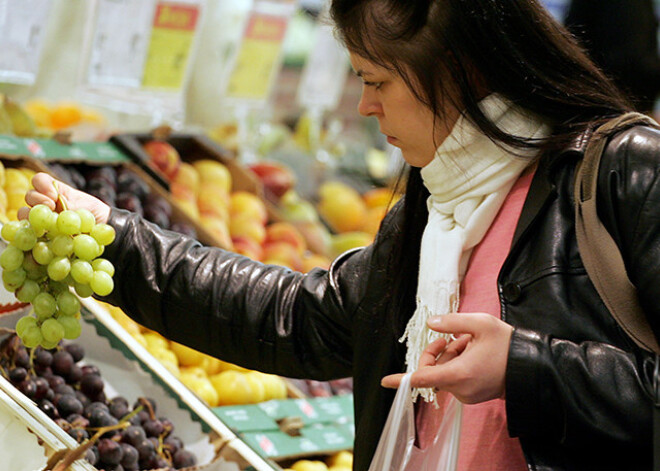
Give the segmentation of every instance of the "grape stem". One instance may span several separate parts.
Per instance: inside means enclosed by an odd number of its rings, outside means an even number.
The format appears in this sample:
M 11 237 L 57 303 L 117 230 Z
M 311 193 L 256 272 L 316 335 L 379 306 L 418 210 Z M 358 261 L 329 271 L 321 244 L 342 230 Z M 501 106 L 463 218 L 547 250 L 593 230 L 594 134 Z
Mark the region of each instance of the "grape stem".
M 129 423 L 120 423 L 120 424 L 109 426 L 99 428 L 97 432 L 89 439 L 74 449 L 66 451 L 64 455 L 55 455 L 57 460 L 53 463 L 49 462 L 43 471 L 66 471 L 72 463 L 82 457 L 91 446 L 95 444 L 102 435 L 110 431 L 125 428 Z
M 67 206 L 64 199 L 60 193 L 59 190 L 58 186 L 56 181 L 53 181 L 53 185 L 57 193 L 57 201 L 61 206 L 63 211 L 67 210 Z

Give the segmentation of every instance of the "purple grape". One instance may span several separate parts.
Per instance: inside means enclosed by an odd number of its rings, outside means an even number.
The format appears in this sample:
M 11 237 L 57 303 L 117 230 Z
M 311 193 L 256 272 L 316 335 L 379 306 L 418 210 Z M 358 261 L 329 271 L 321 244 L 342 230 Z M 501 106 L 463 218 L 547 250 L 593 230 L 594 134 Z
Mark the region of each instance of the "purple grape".
M 83 411 L 83 406 L 77 398 L 76 399 L 75 394 L 69 395 L 64 395 L 60 396 L 56 399 L 55 404 L 58 410 L 59 414 L 63 417 L 67 417 L 73 414 L 81 414 Z
M 65 378 L 66 380 L 69 384 L 75 384 L 79 382 L 82 378 L 82 369 L 78 365 L 74 364 L 71 368 L 68 375 L 67 374 Z
M 71 386 L 67 384 L 61 384 L 53 388 L 53 389 L 56 395 L 66 395 L 75 396 L 75 389 Z
M 72 355 L 68 352 L 63 350 L 59 350 L 53 354 L 53 358 L 51 366 L 55 374 L 65 377 L 69 374 L 70 370 L 74 363 Z
M 102 410 L 106 412 L 109 412 L 108 406 L 104 403 L 98 402 L 92 402 L 87 406 L 86 406 L 82 415 L 89 419 L 92 413 L 97 410 Z
M 58 413 L 56 408 L 52 402 L 46 399 L 42 399 L 37 402 L 39 409 L 43 411 L 46 415 L 52 419 L 58 418 Z
M 163 437 L 165 437 L 169 436 L 172 431 L 174 430 L 174 426 L 170 419 L 163 417 L 159 418 L 159 419 L 163 426 Z
M 81 367 L 83 375 L 84 376 L 88 376 L 86 375 L 93 374 L 100 375 L 100 371 L 97 366 L 93 365 L 85 365 Z
M 91 446 L 86 452 L 85 456 L 85 460 L 89 462 L 93 466 L 97 464 L 98 460 L 98 451 L 96 446 Z
M 110 401 L 109 406 L 109 411 L 115 418 L 120 419 L 129 413 L 129 406 L 128 402 L 125 398 L 121 397 L 115 397 Z
M 104 427 L 118 424 L 117 420 L 109 414 L 109 412 L 102 409 L 94 409 L 90 414 L 88 418 L 90 423 L 90 426 L 95 428 L 100 427 Z
M 173 461 L 173 465 L 176 469 L 180 469 L 186 467 L 195 466 L 197 461 L 195 455 L 189 451 L 184 449 L 181 449 L 174 454 Z
M 116 198 L 116 206 L 121 209 L 125 209 L 132 212 L 142 215 L 144 214 L 143 206 L 139 198 L 135 195 L 128 193 L 119 193 Z
M 103 181 L 107 185 L 111 186 L 112 188 L 116 189 L 117 185 L 117 173 L 114 167 L 106 165 L 107 166 L 103 166 L 90 168 L 87 171 L 83 172 L 84 176 L 87 181 L 87 187 L 91 183 L 95 181 Z
M 62 376 L 56 375 L 54 375 L 49 378 L 48 377 L 49 386 L 53 389 L 60 385 L 64 385 L 66 382 Z
M 34 399 L 36 395 L 36 386 L 34 381 L 30 379 L 26 379 L 16 385 L 17 389 L 30 399 Z
M 135 447 L 144 440 L 146 439 L 146 435 L 142 427 L 133 425 L 126 428 L 123 432 L 121 437 L 121 441 L 125 443 L 129 444 Z
M 53 357 L 52 353 L 40 347 L 36 351 L 34 357 L 34 362 L 35 366 L 44 367 L 42 368 L 50 367 L 52 363 Z
M 81 443 L 85 440 L 89 438 L 89 434 L 85 429 L 81 428 L 72 428 L 67 431 L 67 432 L 76 442 Z
M 121 446 L 118 442 L 105 438 L 99 440 L 97 447 L 99 454 L 99 462 L 109 465 L 116 465 L 120 463 L 122 459 L 123 455 L 123 451 Z
M 11 369 L 9 372 L 9 379 L 12 383 L 17 384 L 22 382 L 27 379 L 27 372 L 26 368 L 22 367 L 18 367 Z
M 73 427 L 85 429 L 85 428 L 89 427 L 89 420 L 80 414 L 73 414 L 71 415 L 66 417 L 67 422 Z
M 144 409 L 144 410 L 149 411 L 156 413 L 157 409 L 157 405 L 154 399 L 150 398 L 141 397 L 136 400 L 136 401 L 133 406 L 133 410 L 142 405 Z
M 81 345 L 73 343 L 65 345 L 65 350 L 71 354 L 74 361 L 76 363 L 83 359 L 85 355 L 84 349 Z
M 127 470 L 137 470 L 138 468 L 139 454 L 136 448 L 131 445 L 127 443 L 121 443 L 121 447 L 123 452 L 123 457 L 120 464 Z
M 164 429 L 163 424 L 158 420 L 146 420 L 142 425 L 147 437 L 159 437 L 163 433 Z
M 140 463 L 150 458 L 156 454 L 156 448 L 153 443 L 153 442 L 146 438 L 134 445 L 134 446 L 138 452 Z
M 13 357 L 14 364 L 18 367 L 29 368 L 30 364 L 30 359 L 29 354 L 25 348 L 26 347 L 19 347 L 16 351 Z
M 99 393 L 103 391 L 104 387 L 104 383 L 100 375 L 92 374 L 84 375 L 80 381 L 80 390 L 84 393 L 91 398 L 97 397 Z
M 47 398 L 50 394 L 54 397 L 54 392 L 52 391 L 48 382 L 44 377 L 38 377 L 34 379 L 35 386 L 36 388 L 35 399 Z
M 82 391 L 78 390 L 75 391 L 76 398 L 80 401 L 83 406 L 83 408 L 86 408 L 92 402 Z
M 180 449 L 184 447 L 182 440 L 176 436 L 170 435 L 163 440 L 163 448 L 169 451 L 173 455 Z

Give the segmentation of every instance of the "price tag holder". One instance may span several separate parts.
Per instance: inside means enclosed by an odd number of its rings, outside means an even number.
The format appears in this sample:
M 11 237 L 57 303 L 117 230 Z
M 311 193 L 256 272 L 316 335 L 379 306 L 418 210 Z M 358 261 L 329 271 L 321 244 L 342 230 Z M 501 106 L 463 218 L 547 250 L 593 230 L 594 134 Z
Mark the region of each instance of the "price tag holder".
M 269 97 L 273 83 L 279 71 L 281 64 L 282 47 L 289 21 L 296 6 L 292 0 L 272 1 L 256 0 L 249 14 L 241 43 L 234 58 L 232 70 L 227 84 L 226 95 L 228 99 L 255 104 L 265 103 Z
M 158 1 L 156 7 L 143 77 L 142 87 L 172 90 L 178 90 L 183 87 L 185 75 L 191 55 L 195 33 L 200 18 L 201 6 L 196 2 L 188 2 Z
M 329 111 L 336 108 L 342 96 L 349 68 L 348 54 L 345 48 L 334 37 L 327 15 L 326 13 L 317 24 L 313 47 L 308 55 L 297 92 L 297 101 L 302 107 L 321 109 Z
M 0 0 L 0 42 L 2 49 L 0 56 L 0 82 L 6 82 L 27 85 L 31 85 L 35 83 L 38 72 L 45 31 L 52 2 L 48 0 Z
M 155 2 L 147 0 L 98 0 L 87 78 L 89 84 L 93 86 L 116 86 L 137 88 L 141 85 L 155 8 Z

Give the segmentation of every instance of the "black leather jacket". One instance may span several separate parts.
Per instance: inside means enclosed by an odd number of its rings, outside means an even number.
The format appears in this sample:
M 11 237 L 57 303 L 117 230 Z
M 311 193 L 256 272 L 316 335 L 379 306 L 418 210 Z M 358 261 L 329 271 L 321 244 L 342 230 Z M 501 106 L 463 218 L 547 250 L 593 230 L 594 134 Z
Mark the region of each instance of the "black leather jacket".
M 355 470 L 367 470 L 395 392 L 379 387 L 382 376 L 403 370 L 404 351 L 393 332 L 388 294 L 392 278 L 401 274 L 388 263 L 392 245 L 399 236 L 400 211 L 398 206 L 388 214 L 374 245 L 339 256 L 328 272 L 317 269 L 305 275 L 280 267 L 263 265 L 236 254 L 205 247 L 190 239 L 160 230 L 139 217 L 114 209 L 109 220 L 119 235 L 105 254 L 117 267 L 115 292 L 108 298 L 141 323 L 177 341 L 246 367 L 288 376 L 325 380 L 353 375 L 356 425 Z M 651 469 L 652 374 L 656 356 L 643 352 L 623 333 L 600 300 L 583 267 L 575 240 L 572 189 L 574 166 L 583 153 L 584 138 L 551 158 L 541 159 L 521 215 L 512 246 L 498 279 L 502 319 L 514 326 L 506 374 L 506 408 L 510 434 L 520 438 L 530 470 L 632 470 Z M 660 331 L 660 131 L 640 126 L 617 135 L 608 146 L 601 164 L 598 199 L 601 217 L 621 248 L 629 273 L 656 333 Z

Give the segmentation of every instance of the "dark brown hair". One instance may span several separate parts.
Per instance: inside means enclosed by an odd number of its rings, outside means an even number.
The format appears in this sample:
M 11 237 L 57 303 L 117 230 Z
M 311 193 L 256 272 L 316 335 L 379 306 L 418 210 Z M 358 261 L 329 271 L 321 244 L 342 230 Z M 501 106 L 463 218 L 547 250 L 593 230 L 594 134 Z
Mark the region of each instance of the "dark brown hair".
M 560 148 L 589 126 L 631 109 L 630 105 L 616 87 L 591 61 L 570 34 L 535 0 L 332 0 L 331 11 L 340 38 L 351 52 L 399 74 L 419 99 L 441 118 L 444 101 L 457 97 L 452 104 L 494 141 L 522 149 L 531 147 L 546 151 Z M 428 194 L 422 183 L 418 168 L 410 168 L 408 174 L 404 204 L 403 238 L 391 261 L 404 276 L 398 277 L 393 292 L 395 307 L 399 314 L 398 325 L 403 327 L 414 306 L 421 236 L 428 216 L 425 204 Z M 554 127 L 550 137 L 542 141 L 531 141 L 505 133 L 487 119 L 478 105 L 484 91 L 495 92 L 543 117 Z

